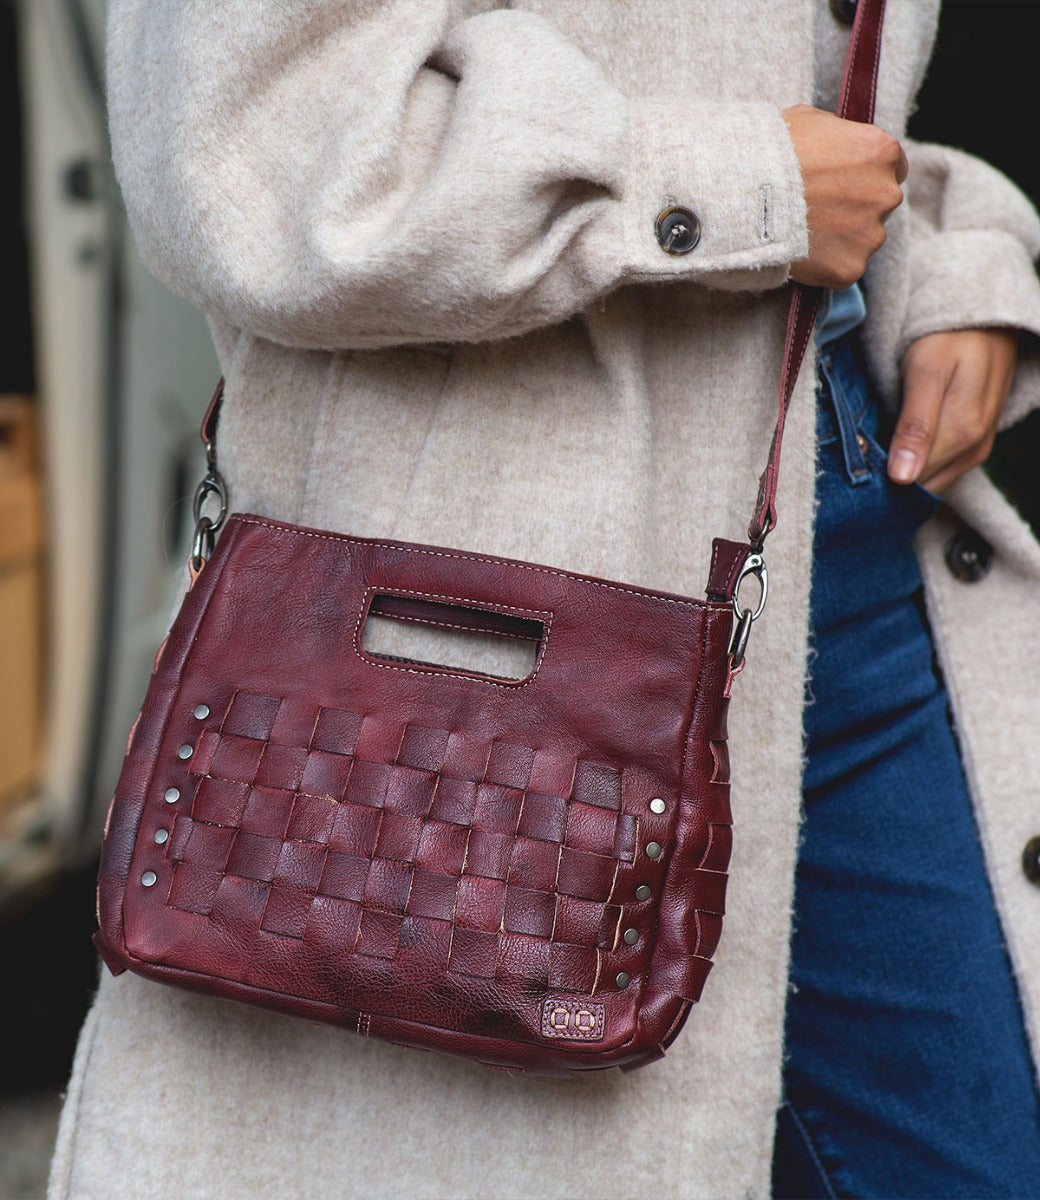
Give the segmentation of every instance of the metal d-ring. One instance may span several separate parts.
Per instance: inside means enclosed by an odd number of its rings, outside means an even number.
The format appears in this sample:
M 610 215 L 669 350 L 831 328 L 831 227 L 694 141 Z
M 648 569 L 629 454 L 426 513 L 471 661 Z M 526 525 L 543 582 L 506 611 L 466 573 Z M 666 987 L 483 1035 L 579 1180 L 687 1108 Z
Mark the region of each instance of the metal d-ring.
M 212 553 L 215 545 L 215 534 L 213 525 L 209 517 L 202 516 L 196 524 L 194 532 L 190 557 L 191 568 L 196 572 L 200 571 Z
M 768 575 L 764 559 L 760 553 L 752 552 L 746 560 L 739 574 L 734 588 L 733 605 L 735 624 L 729 650 L 732 669 L 739 669 L 743 664 L 752 625 L 763 613 L 768 595 Z M 759 586 L 758 602 L 754 609 L 741 607 L 739 596 L 741 583 L 749 576 L 753 576 L 757 579 Z

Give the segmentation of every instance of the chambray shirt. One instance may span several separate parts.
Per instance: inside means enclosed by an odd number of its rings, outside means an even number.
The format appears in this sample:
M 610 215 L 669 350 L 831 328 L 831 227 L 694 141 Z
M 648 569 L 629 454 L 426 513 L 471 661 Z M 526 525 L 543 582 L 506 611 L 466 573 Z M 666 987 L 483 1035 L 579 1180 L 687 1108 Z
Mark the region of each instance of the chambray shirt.
M 816 333 L 817 345 L 821 347 L 836 340 L 862 323 L 866 316 L 865 299 L 861 288 L 858 283 L 839 291 L 828 291 L 822 298 L 816 324 Z

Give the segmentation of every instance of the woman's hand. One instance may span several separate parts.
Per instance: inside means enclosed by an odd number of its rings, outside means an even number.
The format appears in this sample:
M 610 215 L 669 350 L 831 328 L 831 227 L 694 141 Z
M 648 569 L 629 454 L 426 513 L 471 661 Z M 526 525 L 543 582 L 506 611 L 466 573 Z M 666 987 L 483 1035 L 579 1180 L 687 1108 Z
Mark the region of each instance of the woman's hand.
M 912 343 L 902 359 L 904 393 L 901 413 L 889 448 L 888 471 L 891 480 L 903 484 L 917 481 L 934 492 L 943 492 L 963 473 L 984 461 L 990 453 L 1012 382 L 1018 356 L 1016 333 L 1005 329 L 971 329 L 929 334 Z
M 900 185 L 908 173 L 908 164 L 898 140 L 873 125 L 846 120 L 807 105 L 796 105 L 783 111 L 799 161 L 808 213 L 809 257 L 792 264 L 791 278 L 803 284 L 839 289 L 849 286 L 861 278 L 870 258 L 885 242 L 884 221 L 904 199 Z

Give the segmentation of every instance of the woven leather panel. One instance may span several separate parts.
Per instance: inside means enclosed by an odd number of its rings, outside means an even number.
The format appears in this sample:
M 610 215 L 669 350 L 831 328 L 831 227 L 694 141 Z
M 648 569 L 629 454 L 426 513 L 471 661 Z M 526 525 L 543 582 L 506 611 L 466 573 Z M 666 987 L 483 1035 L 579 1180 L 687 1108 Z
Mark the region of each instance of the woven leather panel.
M 173 868 L 165 904 L 224 923 L 238 919 L 244 891 L 259 930 L 284 938 L 334 938 L 346 953 L 393 960 L 410 944 L 422 943 L 428 965 L 468 976 L 512 975 L 563 991 L 593 993 L 601 973 L 603 952 L 614 948 L 620 937 L 621 905 L 611 902 L 619 865 L 635 860 L 639 819 L 621 810 L 622 774 L 609 766 L 587 762 L 538 764 L 532 749 L 499 740 L 482 749 L 483 771 L 454 770 L 451 733 L 409 723 L 402 728 L 394 762 L 370 761 L 357 752 L 367 739 L 362 715 L 238 691 L 223 715 L 197 724 L 188 773 L 195 786 L 189 804 L 179 808 L 163 851 Z M 307 726 L 312 730 L 303 745 L 277 739 Z M 532 780 L 555 786 L 556 795 L 532 789 Z

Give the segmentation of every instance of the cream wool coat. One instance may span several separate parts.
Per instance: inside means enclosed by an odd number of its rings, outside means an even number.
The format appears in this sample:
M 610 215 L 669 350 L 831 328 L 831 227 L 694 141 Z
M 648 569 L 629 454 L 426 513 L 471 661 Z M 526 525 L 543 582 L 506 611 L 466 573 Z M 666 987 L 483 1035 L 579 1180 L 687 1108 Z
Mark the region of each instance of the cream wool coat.
M 833 106 L 847 35 L 824 0 L 532 0 L 507 6 L 473 0 L 279 0 L 112 0 L 108 75 L 116 165 L 140 249 L 156 273 L 209 314 L 229 387 L 219 446 L 235 507 L 317 526 L 494 552 L 686 593 L 702 593 L 712 535 L 742 536 L 772 428 L 789 265 L 808 250 L 799 166 L 779 110 L 800 100 Z M 731 710 L 735 847 L 725 933 L 704 998 L 666 1060 L 641 1071 L 565 1081 L 520 1078 L 107 973 L 81 1039 L 53 1166 L 52 1197 L 92 1197 L 765 1197 L 769 1189 L 800 798 L 801 728 L 814 480 L 812 364 L 806 365 L 791 412 L 779 497 L 780 526 L 766 547 L 773 587 Z M 960 482 L 919 541 L 930 606 L 995 889 L 1034 1039 L 1040 1026 L 1040 894 L 1021 875 L 1021 847 L 1040 830 L 1040 745 L 1034 719 L 1040 644 L 1040 546 L 978 470 Z M 911 339 L 934 330 L 999 323 L 1040 334 L 1039 227 L 1031 208 L 1002 177 L 960 153 L 912 146 L 909 194 L 868 274 L 868 354 L 888 403 L 898 404 L 898 360 Z M 937 13 L 928 0 L 890 0 L 879 84 L 878 124 L 899 136 L 924 71 Z M 944 541 L 966 520 L 997 548 L 991 573 L 975 585 L 956 582 L 941 561 Z M 672 202 L 693 208 L 703 225 L 700 245 L 684 258 L 664 254 L 653 237 L 655 216 Z M 1029 346 L 1006 417 L 1012 422 L 1040 401 L 1040 378 Z

